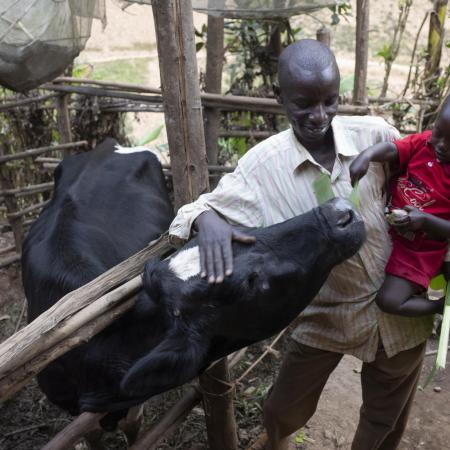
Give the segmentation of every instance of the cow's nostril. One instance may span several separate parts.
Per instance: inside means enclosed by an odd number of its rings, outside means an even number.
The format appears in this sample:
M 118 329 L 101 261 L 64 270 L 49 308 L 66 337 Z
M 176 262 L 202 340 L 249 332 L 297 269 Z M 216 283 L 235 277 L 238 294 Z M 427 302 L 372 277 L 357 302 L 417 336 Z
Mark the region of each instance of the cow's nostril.
M 340 216 L 338 219 L 337 224 L 338 226 L 343 228 L 347 226 L 352 221 L 353 217 L 353 211 L 350 209 L 348 209 L 348 210 L 340 212 Z

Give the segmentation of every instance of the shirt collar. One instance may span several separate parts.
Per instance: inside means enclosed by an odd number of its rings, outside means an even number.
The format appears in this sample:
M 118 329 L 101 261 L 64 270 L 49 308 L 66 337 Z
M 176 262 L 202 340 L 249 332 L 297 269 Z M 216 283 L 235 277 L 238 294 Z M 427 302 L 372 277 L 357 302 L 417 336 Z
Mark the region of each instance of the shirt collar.
M 331 125 L 333 133 L 336 151 L 336 154 L 345 157 L 352 157 L 357 156 L 359 152 L 354 143 L 348 138 L 341 120 L 339 116 L 336 116 L 332 121 Z M 299 166 L 308 161 L 316 165 L 318 165 L 306 148 L 298 141 L 291 126 L 291 137 L 295 147 L 297 150 L 293 156 L 293 171 L 295 171 Z

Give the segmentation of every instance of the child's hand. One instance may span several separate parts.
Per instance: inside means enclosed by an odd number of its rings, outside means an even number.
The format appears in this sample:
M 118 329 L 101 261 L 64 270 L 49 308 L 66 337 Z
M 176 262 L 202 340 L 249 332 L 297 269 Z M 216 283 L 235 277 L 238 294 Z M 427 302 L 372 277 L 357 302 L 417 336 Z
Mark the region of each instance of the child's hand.
M 418 209 L 408 205 L 404 207 L 404 210 L 408 212 L 408 214 L 402 218 L 391 223 L 391 225 L 395 227 L 401 231 L 416 231 L 423 230 L 425 227 L 428 214 L 424 213 Z
M 349 169 L 351 182 L 352 186 L 367 173 L 369 166 L 370 160 L 364 152 L 362 152 L 353 160 L 351 164 Z

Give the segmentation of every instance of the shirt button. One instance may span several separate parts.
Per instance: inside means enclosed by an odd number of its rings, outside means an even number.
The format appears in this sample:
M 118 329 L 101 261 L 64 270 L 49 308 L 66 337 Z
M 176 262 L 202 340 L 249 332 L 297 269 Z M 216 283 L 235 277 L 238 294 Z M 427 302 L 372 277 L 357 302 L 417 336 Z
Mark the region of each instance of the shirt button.
M 430 167 L 434 166 L 433 165 L 433 162 L 431 161 L 430 161 L 426 164 Z

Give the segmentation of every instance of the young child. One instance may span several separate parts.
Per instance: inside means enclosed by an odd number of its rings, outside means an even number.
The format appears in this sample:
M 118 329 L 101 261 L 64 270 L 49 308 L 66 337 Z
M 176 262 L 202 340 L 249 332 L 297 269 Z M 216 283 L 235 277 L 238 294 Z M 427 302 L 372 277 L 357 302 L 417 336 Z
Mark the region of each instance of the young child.
M 419 316 L 434 313 L 443 313 L 444 299 L 433 301 L 427 300 L 426 291 L 432 278 L 440 272 L 450 237 L 450 95 L 444 102 L 433 129 L 419 134 L 415 134 L 394 142 L 379 143 L 362 151 L 350 165 L 350 175 L 352 184 L 365 175 L 371 162 L 386 162 L 397 176 L 391 180 L 391 199 L 390 210 L 393 211 L 390 232 L 393 243 L 393 249 L 386 267 L 386 278 L 376 298 L 377 305 L 385 312 L 406 316 Z

